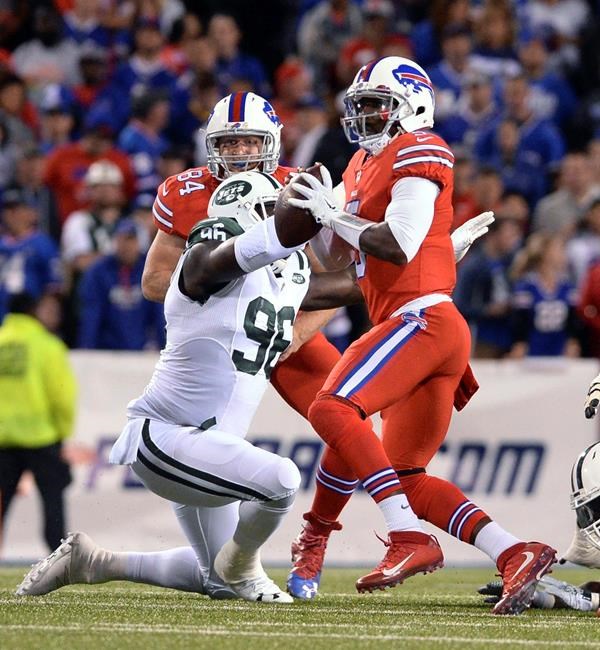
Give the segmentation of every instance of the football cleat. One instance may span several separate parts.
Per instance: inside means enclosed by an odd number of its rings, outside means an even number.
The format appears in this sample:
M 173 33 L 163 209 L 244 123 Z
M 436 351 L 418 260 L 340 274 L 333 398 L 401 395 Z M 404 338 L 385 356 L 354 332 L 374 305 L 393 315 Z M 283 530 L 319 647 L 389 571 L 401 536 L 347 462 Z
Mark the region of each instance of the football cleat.
M 549 546 L 538 542 L 517 543 L 502 553 L 498 559 L 497 565 L 503 580 L 503 589 L 501 598 L 491 611 L 495 615 L 518 615 L 529 607 L 534 596 L 537 585 L 542 576 L 549 572 L 553 563 L 556 562 L 556 550 Z
M 214 562 L 214 570 L 223 581 L 238 597 L 249 601 L 271 603 L 293 603 L 293 598 L 277 586 L 266 574 L 261 564 L 258 552 L 246 552 L 232 540 L 228 540 L 216 555 Z
M 381 563 L 370 573 L 358 579 L 356 583 L 356 589 L 360 592 L 371 592 L 375 589 L 383 589 L 400 584 L 406 579 L 418 573 L 429 573 L 443 566 L 443 554 L 436 538 L 425 533 L 393 531 L 389 533 L 388 541 L 381 540 L 388 549 Z
M 91 572 L 93 556 L 98 547 L 85 533 L 77 532 L 68 534 L 54 552 L 34 565 L 17 588 L 16 595 L 23 596 L 37 596 L 49 593 L 66 585 L 91 582 Z
M 287 578 L 287 591 L 295 598 L 307 600 L 315 598 L 318 594 L 321 573 L 326 549 L 330 534 L 334 530 L 341 530 L 342 526 L 337 522 L 324 522 L 315 518 L 311 513 L 303 515 L 307 522 L 298 536 L 292 543 L 291 552 L 293 567 Z

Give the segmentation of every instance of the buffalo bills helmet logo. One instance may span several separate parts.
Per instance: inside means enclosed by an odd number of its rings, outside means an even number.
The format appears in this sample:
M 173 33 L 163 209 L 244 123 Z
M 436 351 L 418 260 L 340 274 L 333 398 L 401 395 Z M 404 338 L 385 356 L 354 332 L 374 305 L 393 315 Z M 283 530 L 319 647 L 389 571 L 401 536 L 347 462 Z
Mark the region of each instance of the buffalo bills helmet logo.
M 430 80 L 425 76 L 423 72 L 411 66 L 403 64 L 394 69 L 392 73 L 399 84 L 405 87 L 412 87 L 413 92 L 418 93 L 424 91 L 428 91 L 433 97 L 433 91 Z
M 280 125 L 281 123 L 279 118 L 271 104 L 265 100 L 264 105 L 263 111 L 271 121 L 276 125 Z

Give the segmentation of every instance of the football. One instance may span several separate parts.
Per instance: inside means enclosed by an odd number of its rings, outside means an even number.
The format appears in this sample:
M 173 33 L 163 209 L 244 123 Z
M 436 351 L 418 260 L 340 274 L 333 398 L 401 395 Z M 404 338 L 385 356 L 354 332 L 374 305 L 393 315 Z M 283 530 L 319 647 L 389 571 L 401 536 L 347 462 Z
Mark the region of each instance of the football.
M 282 246 L 292 247 L 306 242 L 319 232 L 322 226 L 317 224 L 309 211 L 295 207 L 288 202 L 289 198 L 306 198 L 299 195 L 291 186 L 291 182 L 305 183 L 300 180 L 293 180 L 280 191 L 274 213 L 276 231 Z M 320 165 L 314 165 L 304 170 L 321 180 Z

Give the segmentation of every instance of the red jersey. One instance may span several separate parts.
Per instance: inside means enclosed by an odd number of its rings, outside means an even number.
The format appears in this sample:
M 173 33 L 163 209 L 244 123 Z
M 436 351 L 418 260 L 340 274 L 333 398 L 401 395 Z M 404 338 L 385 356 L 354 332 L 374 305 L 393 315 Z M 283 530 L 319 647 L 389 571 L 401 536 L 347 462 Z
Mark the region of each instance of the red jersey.
M 428 179 L 438 185 L 440 192 L 436 200 L 432 225 L 414 259 L 405 265 L 399 266 L 361 252 L 357 268 L 357 277 L 367 305 L 372 323 L 377 324 L 389 318 L 390 314 L 407 302 L 431 293 L 452 294 L 456 279 L 454 256 L 450 235 L 453 217 L 452 199 L 453 189 L 453 167 L 454 157 L 444 140 L 427 130 L 399 135 L 377 155 L 368 156 L 363 149 L 355 153 L 343 175 L 346 197 L 346 211 L 376 223 L 383 222 L 394 184 L 401 178 L 416 177 Z
M 209 201 L 214 191 L 222 182 L 211 175 L 207 167 L 198 167 L 189 169 L 180 174 L 169 177 L 159 186 L 153 206 L 153 213 L 156 226 L 168 234 L 173 234 L 186 239 L 192 227 L 199 221 L 206 218 Z M 293 170 L 287 167 L 278 166 L 271 176 L 283 184 L 287 174 Z
M 124 190 L 127 198 L 132 199 L 135 194 L 136 180 L 128 157 L 124 152 L 112 147 L 97 156 L 89 153 L 77 142 L 58 147 L 47 157 L 44 181 L 54 193 L 56 197 L 60 220 L 62 225 L 72 212 L 86 207 L 89 203 L 84 182 L 85 175 L 91 164 L 99 160 L 107 160 L 116 164 L 121 170 L 124 180 Z

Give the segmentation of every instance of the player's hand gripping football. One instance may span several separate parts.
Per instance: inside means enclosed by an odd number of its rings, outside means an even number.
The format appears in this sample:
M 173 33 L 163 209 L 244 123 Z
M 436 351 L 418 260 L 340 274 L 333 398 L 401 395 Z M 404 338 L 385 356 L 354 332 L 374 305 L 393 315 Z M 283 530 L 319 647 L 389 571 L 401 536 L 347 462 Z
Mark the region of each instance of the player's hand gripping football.
M 455 257 L 455 262 L 458 263 L 466 254 L 472 244 L 480 237 L 487 233 L 494 220 L 494 214 L 491 210 L 480 214 L 466 222 L 454 231 L 451 236 Z
M 301 173 L 295 177 L 292 187 L 296 192 L 306 198 L 290 198 L 289 203 L 295 207 L 307 210 L 312 214 L 315 221 L 327 227 L 331 227 L 331 222 L 336 216 L 340 215 L 341 211 L 337 206 L 332 189 L 332 181 L 331 176 L 328 170 L 323 164 L 319 166 L 322 182 L 314 176 L 307 173 Z M 305 184 L 298 183 L 299 178 L 303 180 Z
M 584 412 L 587 419 L 593 418 L 597 413 L 600 400 L 600 374 L 594 378 L 591 383 L 588 391 L 584 407 Z

